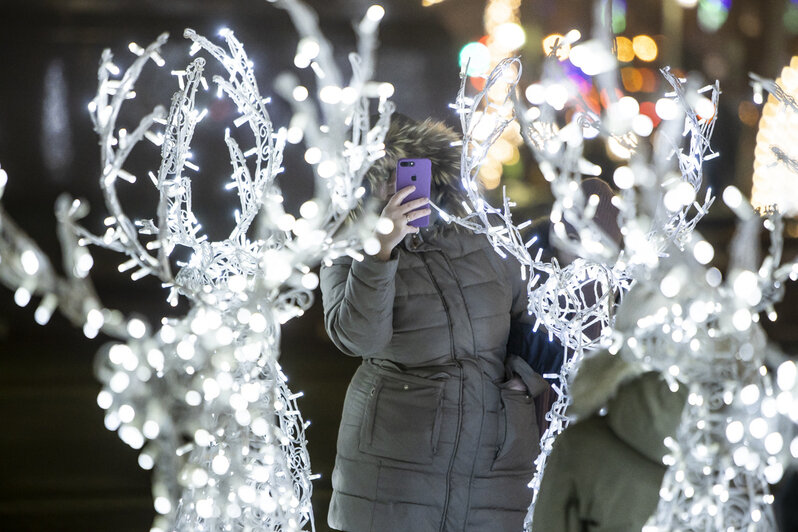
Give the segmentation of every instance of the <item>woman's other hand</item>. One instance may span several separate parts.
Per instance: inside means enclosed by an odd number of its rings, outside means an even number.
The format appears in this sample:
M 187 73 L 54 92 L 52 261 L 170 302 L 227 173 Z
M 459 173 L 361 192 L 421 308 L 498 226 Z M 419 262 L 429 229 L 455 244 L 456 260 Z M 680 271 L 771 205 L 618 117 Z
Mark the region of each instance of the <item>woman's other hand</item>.
M 429 215 L 432 211 L 428 208 L 422 208 L 429 203 L 429 198 L 421 198 L 402 204 L 403 200 L 416 189 L 413 185 L 403 188 L 390 197 L 382 212 L 378 226 L 388 225 L 383 219 L 391 221 L 390 232 L 384 233 L 378 230 L 375 235 L 380 243 L 380 250 L 375 257 L 379 260 L 385 261 L 389 260 L 392 250 L 407 234 L 418 233 L 419 229 L 408 224 L 414 220 Z
M 510 380 L 505 382 L 504 387 L 511 390 L 524 392 L 529 393 L 527 387 L 524 383 L 520 376 L 513 374 L 513 376 Z

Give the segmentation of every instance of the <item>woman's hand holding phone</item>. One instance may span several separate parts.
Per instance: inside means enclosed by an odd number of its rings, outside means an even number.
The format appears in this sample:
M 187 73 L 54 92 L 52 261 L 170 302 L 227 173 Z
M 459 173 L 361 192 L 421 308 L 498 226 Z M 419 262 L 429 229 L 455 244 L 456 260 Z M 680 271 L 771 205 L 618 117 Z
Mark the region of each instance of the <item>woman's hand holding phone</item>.
M 411 221 L 427 216 L 431 214 L 431 208 L 421 208 L 429 203 L 429 199 L 424 197 L 402 204 L 403 200 L 415 190 L 415 186 L 411 185 L 398 190 L 388 201 L 381 214 L 381 219 L 388 219 L 392 224 L 391 231 L 384 234 L 379 231 L 374 232 L 376 237 L 380 243 L 380 250 L 376 255 L 377 260 L 388 261 L 393 248 L 408 234 L 419 232 L 419 228 L 409 225 Z

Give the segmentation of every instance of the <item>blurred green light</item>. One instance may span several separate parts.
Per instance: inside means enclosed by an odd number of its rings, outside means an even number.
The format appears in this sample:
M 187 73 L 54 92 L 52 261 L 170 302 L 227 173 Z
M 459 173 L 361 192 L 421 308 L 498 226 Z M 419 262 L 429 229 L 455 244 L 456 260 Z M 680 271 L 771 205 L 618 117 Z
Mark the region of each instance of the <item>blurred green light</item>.
M 612 29 L 615 34 L 623 33 L 626 29 L 626 2 L 623 0 L 613 0 L 612 7 Z
M 468 64 L 467 76 L 478 76 L 486 74 L 490 67 L 490 53 L 487 46 L 479 42 L 470 42 L 461 49 L 459 56 L 459 64 L 462 69 Z
M 783 22 L 785 29 L 789 32 L 794 34 L 798 34 L 798 6 L 794 3 L 790 3 L 787 7 L 784 13 L 783 18 Z
M 731 4 L 728 0 L 725 3 L 721 0 L 700 0 L 698 5 L 697 16 L 699 25 L 704 31 L 715 32 L 724 24 L 728 17 L 730 7 L 725 4 Z

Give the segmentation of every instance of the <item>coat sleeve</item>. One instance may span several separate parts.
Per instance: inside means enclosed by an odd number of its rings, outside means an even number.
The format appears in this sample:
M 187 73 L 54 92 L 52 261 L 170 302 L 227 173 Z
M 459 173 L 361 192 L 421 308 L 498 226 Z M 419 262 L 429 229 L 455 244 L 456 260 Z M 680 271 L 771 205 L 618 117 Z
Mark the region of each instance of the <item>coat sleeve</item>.
M 507 273 L 508 279 L 511 283 L 512 295 L 511 317 L 513 321 L 535 324 L 536 316 L 528 313 L 528 301 L 527 280 L 521 278 L 522 273 L 520 264 L 513 256 L 509 256 L 502 261 Z
M 535 506 L 533 517 L 533 531 L 549 531 L 578 532 L 582 530 L 579 512 L 578 494 L 572 478 L 569 474 L 574 465 L 568 462 L 568 452 L 563 448 L 567 442 L 567 431 L 558 437 L 553 446 L 552 451 L 548 459 Z
M 322 295 L 325 327 L 329 336 L 339 349 L 348 355 L 365 357 L 381 352 L 389 342 L 393 333 L 393 307 L 395 292 L 395 276 L 399 260 L 394 253 L 390 260 L 383 262 L 369 256 L 358 262 L 348 257 L 338 258 L 330 267 L 322 266 L 320 273 L 320 283 Z

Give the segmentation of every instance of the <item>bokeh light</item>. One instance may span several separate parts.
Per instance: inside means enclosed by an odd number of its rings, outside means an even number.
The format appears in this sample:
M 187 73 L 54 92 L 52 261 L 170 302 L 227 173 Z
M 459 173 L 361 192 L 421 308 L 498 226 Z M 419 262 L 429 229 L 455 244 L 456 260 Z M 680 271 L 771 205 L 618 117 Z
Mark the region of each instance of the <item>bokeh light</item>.
M 490 67 L 490 52 L 487 46 L 479 42 L 471 42 L 463 46 L 459 54 L 459 65 L 461 69 L 468 65 L 467 75 L 472 76 L 481 76 L 487 73 Z
M 641 90 L 643 86 L 643 77 L 639 69 L 632 67 L 626 67 L 621 69 L 621 78 L 625 90 L 629 92 L 637 92 Z
M 496 44 L 502 49 L 507 52 L 511 52 L 522 47 L 526 40 L 526 34 L 523 28 L 517 22 L 506 22 L 497 27 L 493 36 Z
M 748 100 L 743 100 L 738 106 L 738 117 L 742 123 L 750 127 L 755 128 L 760 117 L 760 112 L 756 105 L 752 102 Z
M 729 11 L 731 4 L 731 0 L 699 0 L 697 14 L 699 27 L 705 31 L 710 32 L 715 32 L 724 24 L 728 17 Z
M 570 49 L 570 44 L 565 40 L 565 36 L 555 33 L 547 36 L 543 39 L 542 44 L 543 51 L 547 56 L 551 55 L 556 46 L 556 56 L 558 60 L 563 61 L 569 57 Z
M 632 44 L 635 55 L 640 59 L 647 62 L 653 61 L 657 57 L 658 51 L 657 45 L 653 38 L 647 35 L 639 35 L 634 37 Z
M 615 41 L 616 43 L 616 51 L 617 57 L 620 62 L 630 62 L 634 60 L 635 55 L 633 47 L 632 42 L 629 38 L 622 36 L 618 36 Z
M 785 30 L 790 33 L 794 34 L 798 34 L 798 5 L 794 2 L 790 2 L 786 7 L 783 16 L 782 20 Z
M 612 0 L 612 29 L 615 34 L 622 33 L 626 30 L 626 0 Z

